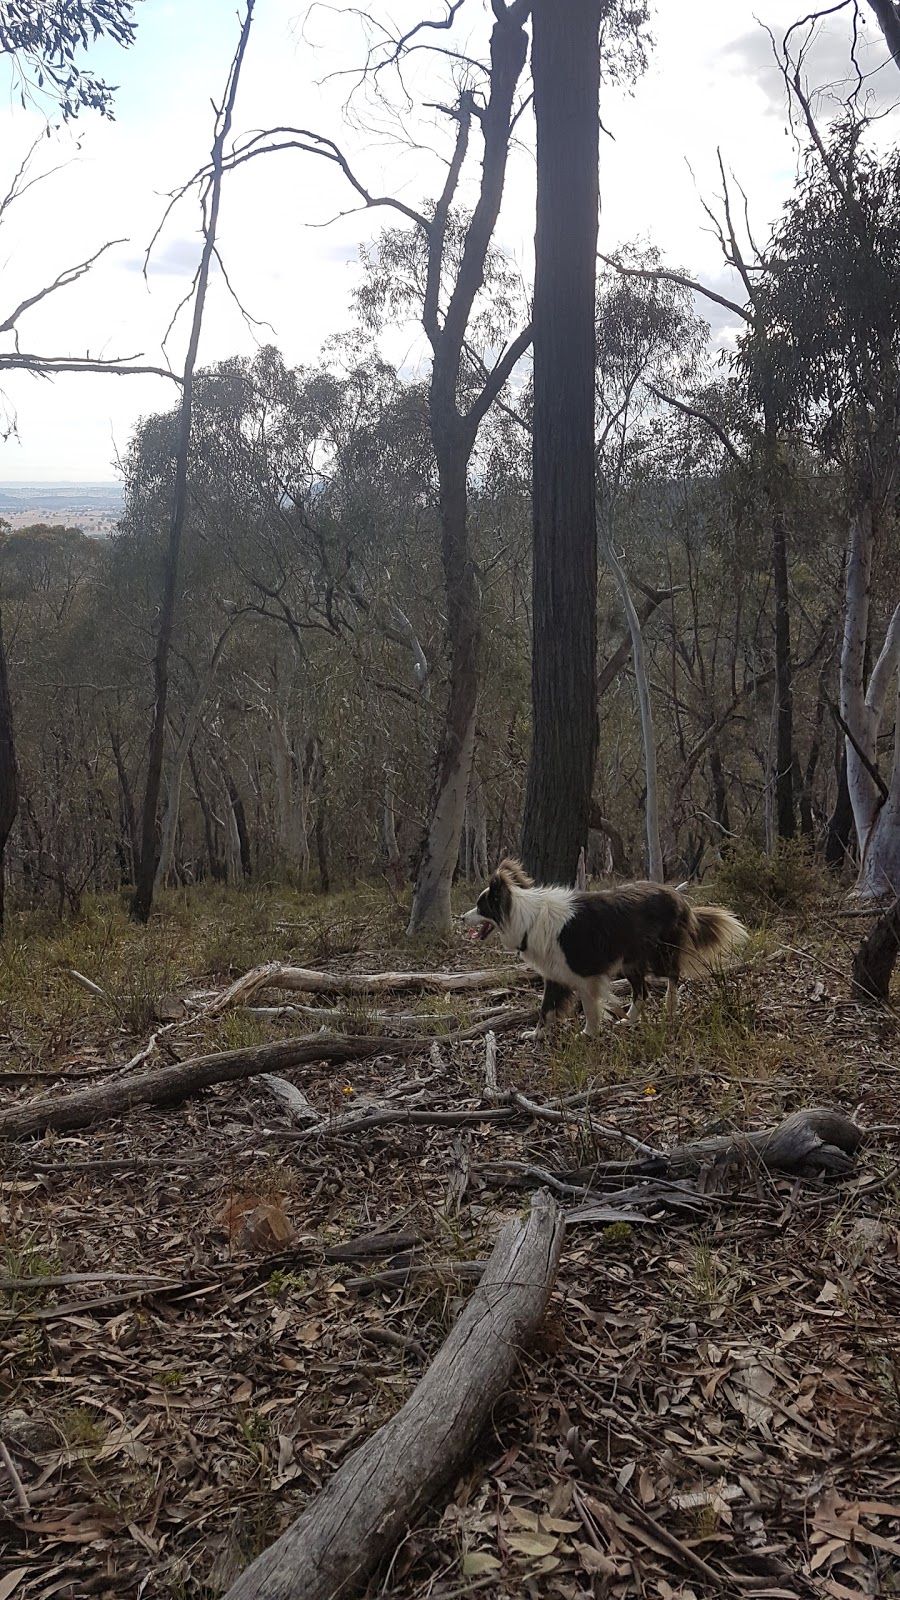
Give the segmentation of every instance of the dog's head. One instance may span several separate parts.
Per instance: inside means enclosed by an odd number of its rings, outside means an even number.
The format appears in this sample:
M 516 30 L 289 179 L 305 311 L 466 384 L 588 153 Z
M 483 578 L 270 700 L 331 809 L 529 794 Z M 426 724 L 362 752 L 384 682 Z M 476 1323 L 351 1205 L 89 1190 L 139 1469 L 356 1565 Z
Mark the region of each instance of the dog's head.
M 524 871 L 519 861 L 513 858 L 505 858 L 500 864 L 473 908 L 465 913 L 462 920 L 472 930 L 471 937 L 481 940 L 487 939 L 494 931 L 502 928 L 509 918 L 515 889 L 533 888 L 533 881 Z

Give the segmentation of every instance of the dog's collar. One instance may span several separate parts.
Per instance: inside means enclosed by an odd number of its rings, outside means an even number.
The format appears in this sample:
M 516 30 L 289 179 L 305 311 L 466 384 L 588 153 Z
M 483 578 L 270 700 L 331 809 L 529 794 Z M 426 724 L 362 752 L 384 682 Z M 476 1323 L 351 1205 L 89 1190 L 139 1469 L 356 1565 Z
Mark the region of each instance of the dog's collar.
M 527 951 L 528 942 L 527 931 L 523 936 L 522 941 L 518 948 L 520 953 L 523 953 Z

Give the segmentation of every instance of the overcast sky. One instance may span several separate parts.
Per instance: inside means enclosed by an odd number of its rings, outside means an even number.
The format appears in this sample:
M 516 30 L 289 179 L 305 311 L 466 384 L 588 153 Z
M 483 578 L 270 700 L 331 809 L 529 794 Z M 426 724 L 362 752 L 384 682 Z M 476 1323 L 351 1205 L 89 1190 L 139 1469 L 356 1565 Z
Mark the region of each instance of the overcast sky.
M 210 143 L 211 99 L 220 96 L 238 30 L 234 0 L 142 0 L 137 43 L 128 53 L 103 46 L 91 53 L 91 66 L 119 86 L 113 124 L 85 114 L 75 129 L 43 142 L 38 160 L 63 167 L 10 208 L 0 230 L 0 322 L 10 307 L 109 240 L 122 239 L 84 279 L 29 312 L 20 322 L 20 348 L 40 353 L 121 356 L 139 352 L 158 364 L 165 330 L 191 278 L 199 253 L 196 210 L 188 199 L 174 212 L 152 256 L 147 281 L 142 272 L 144 251 L 162 214 L 165 195 L 202 163 Z M 654 45 L 649 70 L 630 93 L 609 89 L 603 102 L 601 251 L 638 237 L 653 242 L 667 260 L 722 286 L 722 260 L 699 201 L 717 193 L 716 145 L 747 193 L 756 232 L 764 236 L 792 185 L 797 151 L 786 127 L 782 87 L 763 22 L 779 37 L 802 10 L 794 0 L 671 0 L 652 18 Z M 354 201 L 334 168 L 294 152 L 250 165 L 227 180 L 219 235 L 228 274 L 248 311 L 271 325 L 256 336 L 277 343 L 290 364 L 314 362 L 325 338 L 350 326 L 357 246 L 392 219 L 382 210 L 327 221 Z M 301 11 L 296 0 L 259 0 L 235 117 L 235 132 L 287 123 L 315 129 L 341 141 L 370 190 L 398 194 L 414 205 L 435 192 L 441 172 L 437 159 L 410 145 L 443 148 L 444 120 L 434 112 L 404 114 L 401 126 L 358 99 L 350 126 L 342 109 L 365 53 L 365 40 L 353 9 L 338 4 Z M 165 379 L 78 376 L 42 382 L 20 374 L 3 374 L 3 388 L 18 417 L 18 436 L 0 445 L 0 480 L 109 480 L 137 417 L 172 404 L 177 391 Z M 511 162 L 498 240 L 529 271 L 534 222 L 533 162 L 523 122 L 523 145 Z M 201 363 L 254 350 L 254 338 L 219 278 L 213 286 L 201 344 Z M 38 113 L 23 111 L 0 77 L 0 192 L 42 126 Z M 840 86 L 849 62 L 849 22 L 840 16 L 809 58 L 815 84 Z M 881 110 L 900 85 L 873 21 L 858 52 Z M 407 82 L 418 103 L 447 94 L 445 66 L 423 51 Z M 490 18 L 487 0 L 468 0 L 458 18 L 459 49 L 480 54 Z M 403 27 L 423 14 L 441 16 L 442 0 L 370 0 L 370 12 Z M 183 314 L 167 346 L 174 367 L 182 362 L 188 322 Z M 421 352 L 408 335 L 393 342 L 392 359 L 414 365 Z M 881 128 L 881 138 L 892 137 L 893 114 Z

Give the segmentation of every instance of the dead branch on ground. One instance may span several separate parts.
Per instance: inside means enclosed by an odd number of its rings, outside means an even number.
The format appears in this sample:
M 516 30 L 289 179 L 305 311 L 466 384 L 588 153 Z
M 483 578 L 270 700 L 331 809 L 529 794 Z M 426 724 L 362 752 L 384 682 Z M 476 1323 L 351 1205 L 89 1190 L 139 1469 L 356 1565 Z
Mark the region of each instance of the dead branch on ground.
M 108 1081 L 63 1095 L 48 1095 L 0 1112 L 0 1139 L 16 1140 L 32 1137 L 50 1130 L 74 1130 L 123 1115 L 139 1106 L 161 1106 L 175 1104 L 215 1084 L 238 1081 L 264 1074 L 278 1075 L 292 1068 L 319 1062 L 342 1063 L 380 1055 L 407 1056 L 439 1042 L 456 1043 L 483 1036 L 491 1028 L 525 1026 L 532 1018 L 532 1012 L 510 1011 L 506 1019 L 476 1024 L 468 1029 L 437 1037 L 399 1037 L 315 1034 L 243 1049 L 198 1056 L 168 1067 L 122 1079 Z
M 346 1596 L 356 1590 L 441 1487 L 465 1463 L 492 1408 L 510 1382 L 519 1348 L 537 1328 L 554 1283 L 562 1244 L 562 1224 L 554 1202 L 545 1193 L 535 1196 L 528 1221 L 510 1221 L 501 1232 L 480 1284 L 423 1378 L 401 1410 L 349 1457 L 284 1535 L 250 1565 L 228 1592 L 226 1600 L 324 1600 L 338 1592 Z
M 395 993 L 436 990 L 456 993 L 514 986 L 534 977 L 523 967 L 453 972 L 386 972 L 370 974 L 325 972 L 271 962 L 253 969 L 234 982 L 209 1008 L 208 1015 L 217 1015 L 249 1000 L 263 990 L 273 988 L 299 992 L 335 995 L 364 995 L 387 992 Z

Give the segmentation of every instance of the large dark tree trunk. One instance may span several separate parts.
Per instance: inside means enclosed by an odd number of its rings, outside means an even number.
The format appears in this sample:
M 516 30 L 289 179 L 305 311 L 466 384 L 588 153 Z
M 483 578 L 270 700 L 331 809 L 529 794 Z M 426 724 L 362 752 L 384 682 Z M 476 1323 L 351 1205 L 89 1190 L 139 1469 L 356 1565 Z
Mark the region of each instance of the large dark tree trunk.
M 825 843 L 825 860 L 831 870 L 839 874 L 851 858 L 854 820 L 848 780 L 846 748 L 844 748 L 840 767 L 837 796 L 833 810 L 827 824 Z
M 783 517 L 778 512 L 773 516 L 772 539 L 772 554 L 775 601 L 775 686 L 776 708 L 776 771 L 775 775 L 776 829 L 779 839 L 792 839 L 795 833 L 793 725 L 792 667 L 791 658 L 789 597 L 786 529 Z
M 598 218 L 599 72 L 600 0 L 538 0 L 534 7 L 532 60 L 537 131 L 537 201 L 534 330 L 533 583 L 532 742 L 523 825 L 522 854 L 528 870 L 541 881 L 573 883 L 581 847 L 587 842 L 596 747 L 597 553 L 594 466 L 595 273 Z
M 0 936 L 3 932 L 5 909 L 5 854 L 7 842 L 18 812 L 18 782 L 6 657 L 2 633 L 2 622 L 0 622 Z

